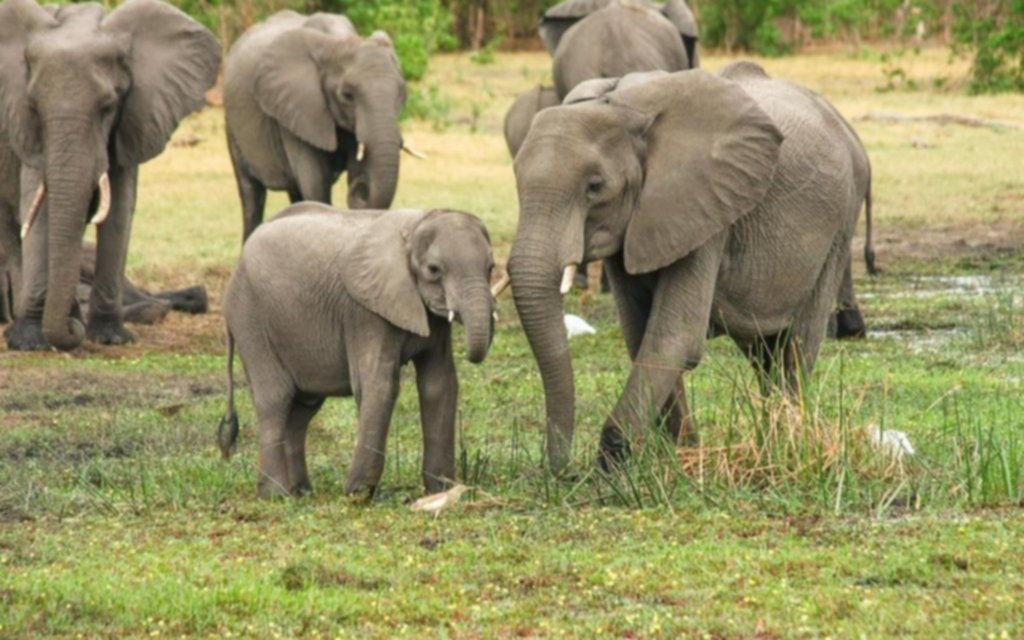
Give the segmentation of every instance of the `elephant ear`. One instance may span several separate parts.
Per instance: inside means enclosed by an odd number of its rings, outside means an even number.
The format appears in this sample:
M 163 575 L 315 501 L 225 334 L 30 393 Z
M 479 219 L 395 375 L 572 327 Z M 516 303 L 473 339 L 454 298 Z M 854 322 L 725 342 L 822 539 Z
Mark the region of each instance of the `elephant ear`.
M 684 0 L 668 0 L 662 10 L 662 14 L 675 26 L 681 37 L 686 51 L 689 64 L 691 69 L 699 67 L 697 47 L 699 37 L 697 25 L 694 15 Z
M 30 34 L 39 29 L 56 26 L 57 23 L 52 14 L 31 0 L 6 0 L 0 4 L 0 133 L 5 133 L 21 159 L 34 166 L 38 166 L 38 160 L 42 151 L 39 124 L 29 108 L 27 97 L 27 70 L 25 50 Z
M 352 248 L 342 272 L 343 283 L 349 295 L 372 312 L 399 328 L 423 337 L 430 336 L 427 313 L 410 266 L 408 249 L 405 238 L 426 215 L 424 211 L 396 210 L 381 213 L 372 219 L 357 223 L 358 229 L 350 239 Z
M 338 143 L 335 124 L 323 91 L 319 63 L 320 56 L 325 54 L 340 41 L 317 30 L 303 28 L 285 31 L 273 40 L 258 64 L 255 97 L 261 109 L 299 139 L 323 151 L 336 151 Z
M 128 63 L 132 84 L 124 100 L 115 139 L 117 158 L 122 165 L 141 164 L 162 152 L 179 122 L 187 115 L 203 106 L 205 92 L 216 82 L 221 52 L 220 45 L 208 30 L 184 13 L 168 4 L 157 0 L 129 0 L 108 15 L 101 25 L 103 31 L 127 35 L 131 42 Z
M 304 28 L 314 29 L 322 32 L 326 34 L 338 37 L 344 37 L 353 36 L 358 34 L 353 24 L 346 16 L 328 13 L 316 12 L 308 17 L 303 24 Z
M 777 164 L 783 136 L 771 119 L 739 85 L 702 71 L 695 70 L 675 73 L 614 92 L 609 97 L 610 104 L 633 109 L 654 117 L 645 134 L 646 150 L 644 183 L 625 235 L 624 252 L 626 271 L 635 274 L 651 272 L 681 259 L 754 209 L 761 202 L 769 187 Z

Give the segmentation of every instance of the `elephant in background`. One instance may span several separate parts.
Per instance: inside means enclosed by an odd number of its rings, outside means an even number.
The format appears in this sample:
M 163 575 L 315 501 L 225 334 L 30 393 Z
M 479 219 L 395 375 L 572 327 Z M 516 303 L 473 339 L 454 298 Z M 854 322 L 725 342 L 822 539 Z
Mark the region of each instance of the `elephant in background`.
M 262 222 L 267 189 L 287 191 L 292 203 L 304 200 L 331 204 L 331 188 L 342 172 L 348 172 L 348 207 L 354 209 L 385 209 L 391 206 L 399 180 L 399 154 L 404 147 L 398 121 L 406 98 L 406 86 L 391 40 L 380 30 L 363 40 L 346 17 L 319 13 L 307 17 L 291 11 L 282 11 L 250 29 L 230 50 L 225 65 L 225 113 L 229 148 L 243 208 L 245 239 Z
M 424 439 L 423 480 L 428 492 L 438 492 L 455 479 L 455 427 L 458 387 L 452 348 L 451 322 L 464 324 L 467 356 L 473 364 L 484 360 L 493 337 L 495 301 L 488 283 L 494 265 L 487 229 L 474 215 L 446 210 L 338 211 L 318 203 L 299 203 L 261 227 L 244 244 L 241 259 L 229 283 L 223 303 L 228 332 L 228 409 L 217 434 L 222 451 L 228 457 L 238 434 L 238 422 L 234 411 L 231 363 L 235 343 L 243 361 L 260 427 L 259 495 L 293 495 L 311 489 L 304 455 L 307 426 L 327 396 L 355 396 L 358 409 L 358 438 L 346 488 L 347 493 L 374 491 L 383 472 L 387 433 L 398 392 L 401 366 L 411 360 L 415 366 Z
M 20 283 L 18 316 L 5 334 L 12 349 L 75 348 L 87 337 L 100 344 L 125 344 L 135 338 L 124 326 L 122 295 L 125 262 L 136 199 L 138 165 L 160 154 L 180 120 L 203 105 L 205 91 L 215 83 L 221 46 L 205 28 L 174 7 L 158 0 L 129 0 L 109 13 L 99 4 L 76 4 L 44 9 L 31 0 L 4 0 L 0 8 L 0 152 L 0 242 L 14 263 L 13 274 Z M 81 262 L 81 243 L 88 221 L 98 223 L 95 280 L 90 295 L 89 320 L 84 326 L 73 310 Z M 19 226 L 25 241 L 18 243 Z
M 548 460 L 555 470 L 563 470 L 569 459 L 575 423 L 575 393 L 571 358 L 564 329 L 562 295 L 569 290 L 578 264 L 601 258 L 611 283 L 632 367 L 626 386 L 606 422 L 601 439 L 602 463 L 621 459 L 656 420 L 665 420 L 669 434 L 678 441 L 694 437 L 681 375 L 699 365 L 710 327 L 715 335 L 728 335 L 747 356 L 763 382 L 776 381 L 791 392 L 798 388 L 798 374 L 812 372 L 849 257 L 850 240 L 869 189 L 869 176 L 849 151 L 847 125 L 819 96 L 790 83 L 774 80 L 754 63 L 736 63 L 715 76 L 699 69 L 669 74 L 637 74 L 618 80 L 596 80 L 578 89 L 583 99 L 539 112 L 514 162 L 521 215 L 508 266 L 516 307 L 542 377 L 546 399 Z
M 208 309 L 208 299 L 205 287 L 198 285 L 178 290 L 151 293 L 133 283 L 126 277 L 122 283 L 122 306 L 125 323 L 152 324 L 162 319 L 172 310 L 193 314 L 205 313 Z M 0 324 L 12 322 L 15 318 L 17 294 L 20 284 L 3 249 L 0 247 Z M 95 278 L 97 260 L 96 247 L 93 243 L 84 243 L 78 285 L 76 289 L 76 301 L 80 308 L 87 306 Z
M 624 3 L 619 0 L 568 0 L 549 9 L 540 20 L 539 33 L 553 59 L 557 87 L 539 86 L 518 95 L 506 115 L 504 123 L 505 139 L 511 155 L 515 156 L 525 137 L 534 115 L 540 110 L 559 104 L 572 88 L 581 81 L 595 78 L 624 76 L 629 73 L 658 69 L 670 71 L 699 67 L 697 50 L 698 32 L 694 15 L 683 0 L 669 0 L 660 10 L 651 2 Z M 559 46 L 567 32 L 576 25 L 580 25 L 563 50 Z M 675 44 L 681 37 L 682 49 Z M 676 28 L 673 33 L 666 25 Z

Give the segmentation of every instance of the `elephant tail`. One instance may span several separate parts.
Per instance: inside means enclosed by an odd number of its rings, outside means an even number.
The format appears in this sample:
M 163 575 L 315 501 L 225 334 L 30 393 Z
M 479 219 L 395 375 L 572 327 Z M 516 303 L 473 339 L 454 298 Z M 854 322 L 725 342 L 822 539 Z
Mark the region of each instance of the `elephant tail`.
M 239 431 L 239 421 L 235 410 L 234 399 L 233 361 L 234 353 L 234 340 L 229 328 L 227 334 L 227 364 L 226 368 L 227 378 L 227 407 L 225 415 L 221 420 L 218 427 L 218 443 L 224 460 L 230 459 Z
M 865 211 L 866 235 L 864 249 L 864 257 L 867 273 L 872 276 L 879 274 L 875 262 L 875 253 L 873 245 L 873 220 L 872 205 L 873 201 L 872 190 L 872 178 L 870 169 L 869 167 L 868 180 L 868 185 L 865 197 Z

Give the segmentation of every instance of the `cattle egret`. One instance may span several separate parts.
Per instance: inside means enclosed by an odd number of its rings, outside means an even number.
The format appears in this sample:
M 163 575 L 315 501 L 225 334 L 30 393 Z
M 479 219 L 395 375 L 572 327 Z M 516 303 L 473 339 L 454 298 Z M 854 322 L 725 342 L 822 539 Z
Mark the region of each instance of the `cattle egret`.
M 421 511 L 433 513 L 435 518 L 444 509 L 453 505 L 458 502 L 462 494 L 469 489 L 466 485 L 457 484 L 446 491 L 433 494 L 423 497 L 415 501 L 410 507 L 410 511 Z

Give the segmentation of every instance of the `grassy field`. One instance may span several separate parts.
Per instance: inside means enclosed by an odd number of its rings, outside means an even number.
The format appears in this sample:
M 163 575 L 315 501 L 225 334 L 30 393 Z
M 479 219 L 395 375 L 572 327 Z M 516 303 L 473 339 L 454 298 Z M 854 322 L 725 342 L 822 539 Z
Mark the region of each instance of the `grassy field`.
M 156 289 L 202 282 L 210 289 L 214 312 L 138 328 L 138 344 L 125 348 L 86 347 L 72 354 L 0 352 L 0 637 L 710 637 L 951 637 L 1024 638 L 1024 184 L 1024 96 L 966 97 L 959 85 L 966 68 L 938 50 L 885 62 L 869 50 L 856 56 L 839 51 L 763 62 L 773 75 L 795 79 L 826 95 L 854 123 L 869 149 L 875 167 L 876 243 L 882 275 L 868 279 L 857 259 L 858 287 L 872 337 L 853 343 L 828 342 L 801 407 L 759 398 L 750 368 L 729 342 L 712 342 L 702 366 L 687 378 L 702 446 L 678 453 L 648 446 L 620 473 L 604 477 L 593 470 L 598 429 L 625 379 L 628 364 L 609 296 L 572 295 L 568 308 L 592 321 L 599 333 L 572 341 L 578 393 L 578 426 L 573 480 L 554 480 L 542 470 L 543 400 L 539 379 L 510 299 L 501 300 L 501 320 L 489 360 L 476 367 L 460 361 L 459 474 L 474 490 L 438 519 L 407 511 L 407 502 L 421 495 L 418 411 L 409 379 L 393 420 L 384 485 L 370 506 L 347 501 L 341 493 L 355 437 L 353 401 L 329 401 L 311 429 L 310 462 L 315 494 L 298 500 L 262 502 L 255 498 L 256 431 L 247 392 L 239 393 L 243 425 L 238 454 L 227 464 L 218 458 L 214 432 L 224 408 L 223 343 L 219 298 L 240 248 L 241 217 L 218 110 L 208 110 L 184 122 L 166 153 L 144 167 L 129 266 L 132 277 Z M 414 98 L 422 118 L 405 123 L 405 137 L 431 159 L 404 162 L 396 206 L 453 207 L 477 213 L 490 228 L 502 264 L 517 225 L 514 180 L 500 131 L 504 110 L 516 92 L 549 79 L 545 54 L 498 54 L 495 64 L 477 65 L 464 55 L 438 56 Z M 899 462 L 879 455 L 864 435 L 869 423 L 907 432 L 918 453 Z M 883 116 L 967 115 L 997 124 L 984 127 L 884 121 Z M 891 89 L 883 70 L 896 67 L 907 75 Z M 729 61 L 708 54 L 704 66 L 717 69 Z M 270 211 L 285 204 L 276 193 Z

